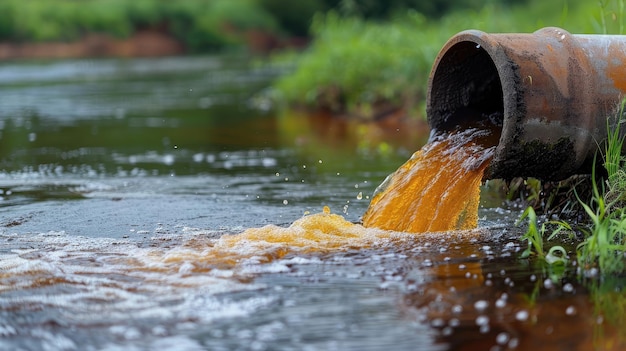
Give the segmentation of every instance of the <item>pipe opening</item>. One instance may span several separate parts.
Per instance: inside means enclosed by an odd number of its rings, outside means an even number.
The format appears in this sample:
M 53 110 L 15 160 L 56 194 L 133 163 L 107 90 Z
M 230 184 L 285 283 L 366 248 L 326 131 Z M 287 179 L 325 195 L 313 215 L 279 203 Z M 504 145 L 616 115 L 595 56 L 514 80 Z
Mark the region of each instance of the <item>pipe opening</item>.
M 480 44 L 470 41 L 462 41 L 453 45 L 446 51 L 438 62 L 430 81 L 427 111 L 429 123 L 432 129 L 438 131 L 452 131 L 458 128 L 466 128 L 473 125 L 479 127 L 493 128 L 499 139 L 502 129 L 504 110 L 503 91 L 496 65 L 485 49 Z

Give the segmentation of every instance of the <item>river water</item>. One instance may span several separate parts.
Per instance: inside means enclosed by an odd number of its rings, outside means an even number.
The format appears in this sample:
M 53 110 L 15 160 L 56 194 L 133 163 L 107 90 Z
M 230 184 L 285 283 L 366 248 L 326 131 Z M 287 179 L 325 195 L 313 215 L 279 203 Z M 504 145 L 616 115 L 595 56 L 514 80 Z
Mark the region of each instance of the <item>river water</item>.
M 400 124 L 373 125 L 351 123 L 327 116 L 281 111 L 261 94 L 281 71 L 240 57 L 207 57 L 2 63 L 0 71 L 0 349 L 27 350 L 489 350 L 523 349 L 552 350 L 622 349 L 625 345 L 623 278 L 615 277 L 591 284 L 578 279 L 574 271 L 551 268 L 518 257 L 526 245 L 518 240 L 522 228 L 514 226 L 521 209 L 504 206 L 498 192 L 483 186 L 478 230 L 417 234 L 383 232 L 354 225 L 360 221 L 378 184 L 427 141 L 427 129 Z M 340 234 L 348 228 L 368 240 L 367 245 L 344 243 L 321 250 L 284 245 L 258 245 L 259 239 L 247 238 L 226 254 L 219 248 L 224 238 L 271 224 L 271 232 L 286 230 L 307 233 L 297 220 L 316 217 L 337 221 Z

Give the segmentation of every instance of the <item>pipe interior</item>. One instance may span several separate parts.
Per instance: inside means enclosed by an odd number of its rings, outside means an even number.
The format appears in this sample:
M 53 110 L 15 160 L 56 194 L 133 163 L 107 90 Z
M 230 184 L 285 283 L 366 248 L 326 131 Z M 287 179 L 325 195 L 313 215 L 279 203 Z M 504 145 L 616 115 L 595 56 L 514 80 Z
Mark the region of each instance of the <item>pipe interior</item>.
M 488 122 L 488 128 L 496 128 L 498 136 L 501 132 L 504 112 L 504 106 L 502 84 L 495 63 L 485 49 L 477 43 L 469 41 L 462 41 L 450 47 L 441 58 L 431 81 L 428 117 L 431 128 L 440 131 L 451 131 L 459 127 L 466 127 L 470 125 L 483 125 Z

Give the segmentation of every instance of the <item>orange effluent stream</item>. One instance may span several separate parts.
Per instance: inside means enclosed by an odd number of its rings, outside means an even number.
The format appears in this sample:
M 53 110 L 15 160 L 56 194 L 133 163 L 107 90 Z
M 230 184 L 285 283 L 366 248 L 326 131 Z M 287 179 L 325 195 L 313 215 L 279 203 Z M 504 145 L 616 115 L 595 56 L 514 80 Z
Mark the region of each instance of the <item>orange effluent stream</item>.
M 399 231 L 410 232 L 445 231 L 471 229 L 477 227 L 477 214 L 480 196 L 480 186 L 484 171 L 492 157 L 494 147 L 486 147 L 477 141 L 487 136 L 489 132 L 473 129 L 437 137 L 416 153 L 381 185 L 363 218 L 363 226 Z
M 363 225 L 353 224 L 340 215 L 332 214 L 327 206 L 322 213 L 304 216 L 288 227 L 270 225 L 259 228 L 250 228 L 239 234 L 224 235 L 202 250 L 190 250 L 187 254 L 179 252 L 165 259 L 170 262 L 182 261 L 205 262 L 208 269 L 235 265 L 247 260 L 255 262 L 270 262 L 291 253 L 305 253 L 370 247 L 376 241 L 390 238 L 391 232 L 412 232 L 443 231 L 472 229 L 476 227 L 481 183 L 484 171 L 492 156 L 494 148 L 481 146 L 485 138 L 491 135 L 489 131 L 474 129 L 467 129 L 460 132 L 436 136 L 393 174 L 380 186 L 381 190 L 375 195 L 364 217 Z
M 287 255 L 344 251 L 365 249 L 387 244 L 399 238 L 406 238 L 406 232 L 444 231 L 470 229 L 476 227 L 480 185 L 483 172 L 491 157 L 494 148 L 482 147 L 477 140 L 485 136 L 486 131 L 470 130 L 434 138 L 381 185 L 382 190 L 375 195 L 364 218 L 364 225 L 351 223 L 340 215 L 330 213 L 330 209 L 325 207 L 323 212 L 302 217 L 287 227 L 269 225 L 259 228 L 250 228 L 238 234 L 226 235 L 214 239 L 197 237 L 173 248 L 137 251 L 131 255 L 116 256 L 111 265 L 125 270 L 133 266 L 133 271 L 170 273 L 199 272 L 215 271 L 218 275 L 232 270 L 272 262 Z M 56 284 L 55 280 L 32 281 L 33 286 L 39 286 Z M 0 278 L 10 278 L 1 273 Z

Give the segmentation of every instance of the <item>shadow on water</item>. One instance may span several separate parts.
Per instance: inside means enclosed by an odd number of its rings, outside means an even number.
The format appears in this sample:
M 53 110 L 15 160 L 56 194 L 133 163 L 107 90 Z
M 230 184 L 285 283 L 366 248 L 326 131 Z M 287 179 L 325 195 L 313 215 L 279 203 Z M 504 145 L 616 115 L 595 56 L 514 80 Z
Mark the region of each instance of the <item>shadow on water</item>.
M 558 272 L 518 258 L 523 248 L 515 222 L 520 212 L 501 206 L 501 196 L 484 188 L 478 230 L 415 235 L 367 229 L 357 224 L 378 184 L 425 142 L 428 135 L 422 126 L 357 124 L 321 114 L 279 113 L 257 95 L 281 71 L 253 64 L 238 56 L 125 60 L 92 60 L 0 64 L 0 303 L 0 348 L 20 350 L 201 350 L 378 350 L 391 347 L 396 350 L 621 349 L 625 346 L 623 276 L 592 283 L 580 282 L 571 268 Z M 335 217 L 339 224 L 313 231 L 299 225 L 315 218 Z M 326 205 L 333 214 L 321 212 Z

